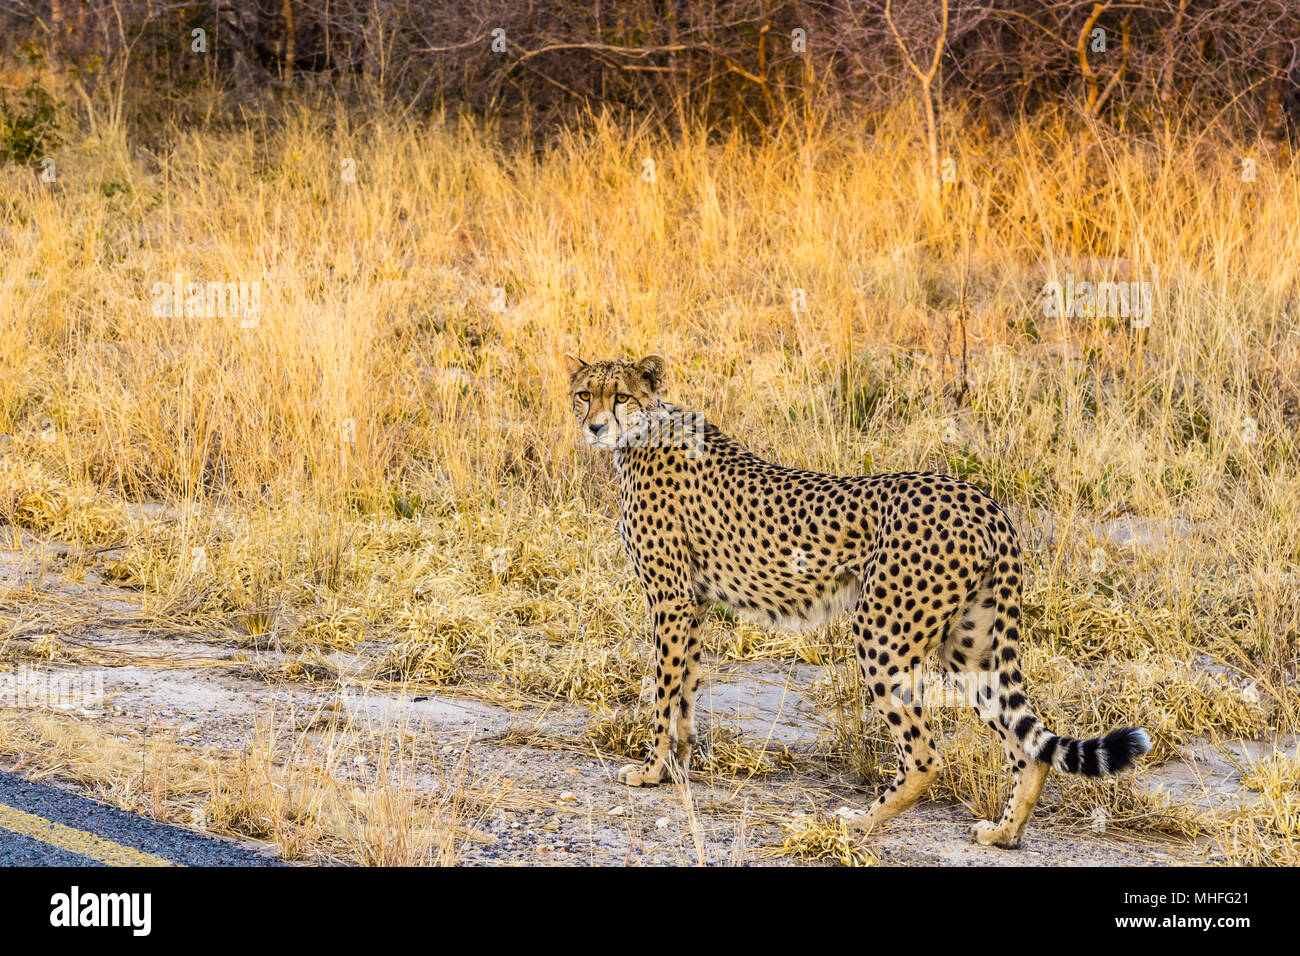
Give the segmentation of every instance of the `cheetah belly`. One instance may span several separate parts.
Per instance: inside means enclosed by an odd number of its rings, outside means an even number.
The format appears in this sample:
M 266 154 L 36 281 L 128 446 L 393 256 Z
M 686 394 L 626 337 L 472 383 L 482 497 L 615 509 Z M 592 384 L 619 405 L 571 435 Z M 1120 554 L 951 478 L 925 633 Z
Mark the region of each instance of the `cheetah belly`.
M 862 586 L 857 574 L 847 569 L 837 570 L 820 581 L 783 582 L 774 580 L 766 586 L 742 585 L 738 582 L 710 580 L 703 590 L 708 598 L 733 610 L 739 618 L 759 627 L 798 631 L 816 628 L 845 613 L 855 606 Z

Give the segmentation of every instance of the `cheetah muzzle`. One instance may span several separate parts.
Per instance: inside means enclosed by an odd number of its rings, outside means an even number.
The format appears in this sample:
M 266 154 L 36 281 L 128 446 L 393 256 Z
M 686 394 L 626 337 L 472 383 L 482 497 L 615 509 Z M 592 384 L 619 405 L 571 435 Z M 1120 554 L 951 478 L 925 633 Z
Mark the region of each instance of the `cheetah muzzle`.
M 942 769 L 922 698 L 917 694 L 924 664 L 934 655 L 1000 740 L 1014 786 L 1000 821 L 978 821 L 970 834 L 980 844 L 1009 848 L 1018 846 L 1049 769 L 1088 776 L 1119 773 L 1152 748 L 1145 730 L 1126 728 L 1087 741 L 1057 736 L 1045 727 L 1029 704 L 1019 663 L 1022 569 L 1018 537 L 1004 510 L 975 485 L 932 472 L 840 477 L 798 470 L 763 461 L 699 416 L 659 398 L 667 363 L 653 354 L 636 362 L 614 360 L 588 363 L 566 355 L 573 409 L 585 441 L 594 448 L 612 451 L 620 485 L 620 534 L 648 599 L 657 659 L 651 747 L 645 762 L 621 768 L 618 780 L 631 786 L 655 785 L 667 777 L 671 760 L 689 766 L 700 668 L 702 620 L 714 602 L 768 627 L 808 627 L 843 613 L 851 613 L 856 657 L 876 708 L 886 721 L 899 756 L 896 776 L 867 812 L 851 812 L 848 822 L 867 831 L 916 802 Z

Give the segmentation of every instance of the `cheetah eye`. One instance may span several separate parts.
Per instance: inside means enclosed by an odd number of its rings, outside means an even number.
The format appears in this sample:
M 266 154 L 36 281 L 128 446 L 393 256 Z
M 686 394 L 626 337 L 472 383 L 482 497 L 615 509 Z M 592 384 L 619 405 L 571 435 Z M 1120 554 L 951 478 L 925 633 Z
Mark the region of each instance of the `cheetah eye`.
M 625 403 L 629 401 L 631 396 L 627 394 L 621 393 L 617 393 L 615 397 L 616 403 L 621 404 Z
M 589 402 L 592 394 L 588 391 L 581 391 L 577 393 L 577 397 L 582 401 Z

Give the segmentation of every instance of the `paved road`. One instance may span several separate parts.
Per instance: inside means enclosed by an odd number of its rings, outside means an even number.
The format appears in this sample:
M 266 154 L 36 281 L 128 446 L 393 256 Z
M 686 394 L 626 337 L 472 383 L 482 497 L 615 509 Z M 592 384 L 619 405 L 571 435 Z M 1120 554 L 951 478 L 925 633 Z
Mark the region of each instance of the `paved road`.
M 210 838 L 176 827 L 159 824 L 49 785 L 28 781 L 16 775 L 0 772 L 0 866 L 275 866 L 282 865 L 273 858 L 238 843 Z

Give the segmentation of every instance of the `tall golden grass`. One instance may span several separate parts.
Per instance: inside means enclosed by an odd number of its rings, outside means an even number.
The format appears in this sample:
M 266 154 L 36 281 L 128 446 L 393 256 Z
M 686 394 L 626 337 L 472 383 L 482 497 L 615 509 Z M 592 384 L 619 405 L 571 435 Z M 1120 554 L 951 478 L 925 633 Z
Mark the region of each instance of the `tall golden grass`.
M 110 126 L 59 151 L 53 185 L 15 167 L 0 169 L 0 433 L 0 522 L 83 544 L 124 544 L 104 573 L 141 593 L 151 612 L 305 656 L 377 641 L 367 676 L 618 705 L 636 701 L 644 668 L 642 600 L 613 534 L 611 465 L 574 444 L 560 356 L 667 355 L 671 398 L 696 407 L 765 457 L 834 473 L 941 469 L 983 484 L 1014 511 L 1030 554 L 1030 681 L 1039 708 L 1064 731 L 1089 732 L 1132 720 L 1148 724 L 1165 758 L 1194 736 L 1295 734 L 1300 724 L 1295 678 L 1300 615 L 1299 276 L 1300 172 L 1291 156 L 1261 144 L 1242 149 L 1181 134 L 1140 142 L 1050 114 L 996 134 L 954 116 L 944 134 L 954 179 L 934 192 L 909 112 L 786 130 L 766 142 L 692 129 L 676 137 L 599 116 L 542 138 L 446 119 L 411 125 L 308 108 L 238 129 L 176 128 L 167 149 L 144 149 Z M 1154 279 L 1151 327 L 1110 316 L 1044 317 L 1042 286 L 1069 273 L 1079 280 Z M 258 318 L 154 315 L 154 286 L 179 276 L 186 282 L 261 282 Z M 833 660 L 837 633 L 769 639 L 723 616 L 711 627 L 711 650 L 730 656 Z M 996 747 L 949 754 L 950 794 L 983 807 L 996 799 Z M 1295 847 L 1295 820 L 1250 817 L 1251 847 Z M 1120 547 L 1105 523 L 1135 515 L 1157 540 Z M 845 732 L 834 748 L 852 764 L 850 707 L 829 703 Z M 163 502 L 166 520 L 142 519 L 131 503 Z M 828 699 L 859 693 L 851 678 L 837 679 Z

